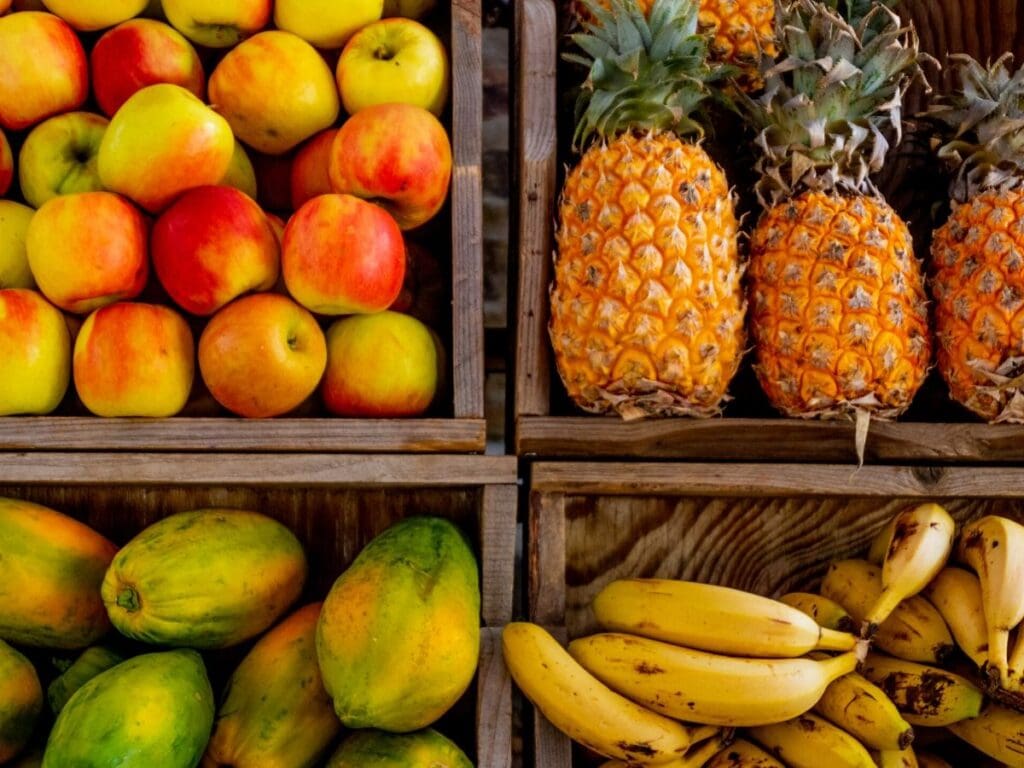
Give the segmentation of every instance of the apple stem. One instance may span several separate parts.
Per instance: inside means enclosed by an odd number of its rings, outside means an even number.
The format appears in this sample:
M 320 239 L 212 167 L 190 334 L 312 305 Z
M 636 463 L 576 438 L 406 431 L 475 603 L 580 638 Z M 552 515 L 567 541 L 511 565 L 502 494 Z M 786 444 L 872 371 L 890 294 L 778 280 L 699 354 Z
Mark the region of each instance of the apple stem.
M 385 46 L 379 46 L 374 52 L 374 57 L 379 60 L 387 61 L 393 59 L 394 53 L 390 49 Z

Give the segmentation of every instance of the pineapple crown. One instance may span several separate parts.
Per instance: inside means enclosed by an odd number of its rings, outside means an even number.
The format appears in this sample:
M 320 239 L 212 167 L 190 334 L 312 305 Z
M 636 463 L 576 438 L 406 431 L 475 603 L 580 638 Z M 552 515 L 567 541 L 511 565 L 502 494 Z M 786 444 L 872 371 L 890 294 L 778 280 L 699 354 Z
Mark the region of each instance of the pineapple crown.
M 725 66 L 712 69 L 707 60 L 708 40 L 698 33 L 699 0 L 655 0 L 648 19 L 633 0 L 605 0 L 604 4 L 590 0 L 582 0 L 592 19 L 583 23 L 585 31 L 571 36 L 583 54 L 566 54 L 564 58 L 587 68 L 590 72 L 577 97 L 574 148 L 580 150 L 595 137 L 608 140 L 627 130 L 671 130 L 680 135 L 704 133 L 701 124 L 693 116 L 710 93 L 707 83 L 731 73 Z
M 939 157 L 957 171 L 950 191 L 954 201 L 963 202 L 981 190 L 995 188 L 1013 188 L 1024 184 L 1024 66 L 1012 72 L 1012 55 L 1008 53 L 986 67 L 968 55 L 956 54 L 949 55 L 949 63 L 957 81 L 957 87 L 936 97 L 923 118 L 936 125 L 939 138 L 935 141 Z
M 901 114 L 903 97 L 912 80 L 921 77 L 917 36 L 912 27 L 903 27 L 897 14 L 883 4 L 861 0 L 832 0 L 824 4 L 813 0 L 794 0 L 776 11 L 776 29 L 781 52 L 778 60 L 761 63 L 765 89 L 757 99 L 740 94 L 738 104 L 759 132 L 756 141 L 762 155 L 756 166 L 761 178 L 756 189 L 761 204 L 767 207 L 806 189 L 867 194 L 877 193 L 868 175 L 882 168 L 890 144 L 885 131 L 890 130 L 897 144 L 902 136 Z

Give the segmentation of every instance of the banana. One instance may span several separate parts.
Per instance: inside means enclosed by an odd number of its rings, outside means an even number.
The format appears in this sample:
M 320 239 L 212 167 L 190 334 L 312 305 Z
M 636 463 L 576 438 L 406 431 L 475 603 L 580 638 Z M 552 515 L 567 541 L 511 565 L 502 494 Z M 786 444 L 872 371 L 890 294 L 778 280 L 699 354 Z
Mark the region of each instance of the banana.
M 809 659 L 759 659 L 730 657 L 682 647 L 654 640 L 618 633 L 604 633 L 576 640 L 569 644 L 569 653 L 586 669 L 611 688 L 636 702 L 668 716 L 696 723 L 724 726 L 762 725 L 789 719 L 807 711 L 815 704 L 831 681 L 854 670 L 857 664 L 856 652 L 852 651 L 819 662 Z
M 977 718 L 963 720 L 949 726 L 950 731 L 976 749 L 1012 768 L 1024 768 L 1024 714 L 991 702 Z
M 856 623 L 841 605 L 823 596 L 811 593 L 799 592 L 792 592 L 779 597 L 780 601 L 806 614 L 816 621 L 820 626 L 830 629 L 846 632 L 854 632 L 857 628 Z
M 859 674 L 851 673 L 832 682 L 814 707 L 814 711 L 849 733 L 871 749 L 879 751 L 896 751 L 908 748 L 914 736 L 912 727 L 901 715 L 898 709 L 882 690 Z
M 752 728 L 749 732 L 752 737 L 791 768 L 876 768 L 870 753 L 853 737 L 817 715 L 808 713 L 785 722 Z
M 927 663 L 939 663 L 955 649 L 953 637 L 938 611 L 921 596 L 913 596 L 901 602 L 878 628 L 872 640 L 874 646 L 900 658 Z M 822 594 L 843 606 L 856 621 L 863 623 L 871 606 L 882 592 L 880 568 L 864 560 L 850 559 L 831 563 L 821 586 Z
M 703 768 L 707 762 L 724 748 L 726 744 L 725 738 L 720 734 L 694 746 L 683 757 L 661 765 L 659 768 Z M 602 764 L 600 768 L 630 768 L 636 763 L 627 763 L 617 760 L 611 760 Z
M 1017 628 L 1016 636 L 1012 638 L 1012 643 L 1008 661 L 1008 679 L 1003 687 L 1016 694 L 1024 694 L 1024 623 Z
M 960 568 L 949 566 L 940 571 L 922 593 L 939 611 L 960 648 L 980 668 L 988 659 L 988 636 L 980 582 L 975 574 Z
M 918 753 L 917 756 L 918 764 L 919 768 L 952 768 L 951 764 L 939 757 L 928 753 Z
M 899 515 L 898 514 L 891 517 L 887 523 L 878 532 L 873 539 L 867 555 L 866 559 L 873 564 L 881 566 L 883 563 L 893 535 Z
M 965 678 L 942 669 L 877 654 L 870 653 L 863 666 L 863 675 L 880 688 L 894 703 L 907 722 L 914 726 L 944 726 L 968 718 L 976 717 L 981 710 L 983 699 L 983 693 Z
M 553 636 L 537 625 L 523 622 L 512 622 L 503 629 L 502 638 L 504 659 L 513 679 L 525 695 L 553 725 L 575 740 L 603 756 L 622 760 L 632 765 L 661 765 L 683 756 L 692 743 L 707 735 L 707 729 L 691 728 L 643 708 L 613 692 L 578 665 Z
M 868 611 L 865 619 L 869 626 L 868 635 L 873 634 L 873 628 L 882 623 L 902 601 L 919 593 L 945 565 L 951 552 L 955 531 L 955 521 L 942 506 L 932 503 L 925 503 L 903 511 L 895 516 L 882 564 L 882 590 Z
M 876 762 L 879 768 L 919 768 L 919 762 L 912 748 L 909 747 L 903 750 L 881 751 L 877 752 L 876 757 Z
M 799 657 L 814 649 L 848 651 L 855 647 L 857 639 L 854 635 L 821 627 L 806 614 L 781 602 L 758 595 L 726 587 L 695 582 L 663 579 L 625 579 L 609 583 L 595 598 L 592 605 L 595 617 L 602 628 L 615 632 L 623 632 L 721 654 L 749 657 Z
M 786 768 L 785 765 L 753 743 L 744 739 L 738 739 L 724 749 L 717 753 L 713 759 L 706 764 L 705 768 Z
M 957 546 L 957 558 L 974 569 L 980 580 L 988 637 L 988 657 L 989 673 L 998 684 L 1005 687 L 1009 684 L 1008 655 L 1009 632 L 1024 619 L 1024 526 L 1004 517 L 989 515 L 972 522 L 963 529 Z

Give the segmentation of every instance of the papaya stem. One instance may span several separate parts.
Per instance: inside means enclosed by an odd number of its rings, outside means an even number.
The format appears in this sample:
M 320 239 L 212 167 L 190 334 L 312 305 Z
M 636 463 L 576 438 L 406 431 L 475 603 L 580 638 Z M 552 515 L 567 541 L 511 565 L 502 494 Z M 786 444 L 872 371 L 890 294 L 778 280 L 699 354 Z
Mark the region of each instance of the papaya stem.
M 119 592 L 116 602 L 117 605 L 129 612 L 135 612 L 141 609 L 141 601 L 137 592 L 132 586 L 127 586 Z

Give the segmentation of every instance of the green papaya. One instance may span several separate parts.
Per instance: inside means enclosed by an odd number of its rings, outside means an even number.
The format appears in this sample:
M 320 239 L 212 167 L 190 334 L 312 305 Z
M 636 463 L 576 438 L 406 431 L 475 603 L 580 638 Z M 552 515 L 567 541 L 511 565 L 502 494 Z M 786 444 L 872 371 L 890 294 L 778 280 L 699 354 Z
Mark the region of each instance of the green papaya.
M 27 646 L 66 649 L 84 648 L 94 642 L 110 630 L 110 623 L 99 594 L 99 588 L 105 572 L 116 552 L 116 546 L 83 523 L 54 510 L 29 502 L 0 497 L 0 539 L 3 543 L 3 555 L 0 559 L 0 638 Z
M 341 725 L 324 690 L 316 657 L 315 631 L 322 604 L 316 603 L 300 609 L 260 639 L 231 676 L 202 764 L 203 768 L 309 768 L 316 765 L 340 731 Z
M 136 656 L 96 676 L 74 693 L 59 715 L 49 737 L 44 754 L 43 768 L 197 768 L 212 728 L 214 713 L 213 695 L 201 656 L 193 650 L 182 649 Z
M 307 577 L 307 563 L 301 544 L 287 527 L 270 517 L 246 510 L 205 509 L 174 514 L 144 529 L 117 553 L 102 583 L 102 598 L 114 626 L 128 637 L 148 643 L 204 649 L 216 649 L 238 644 L 263 632 L 299 597 Z
M 95 646 L 87 649 L 76 659 L 72 665 L 50 683 L 47 689 L 47 698 L 50 708 L 54 715 L 58 715 L 72 695 L 83 685 L 97 675 L 113 667 L 124 660 L 122 656 L 102 646 Z
M 460 748 L 440 733 L 431 729 L 405 734 L 395 734 L 372 730 L 357 732 L 348 737 L 330 758 L 326 768 L 474 768 L 473 764 Z
M 0 639 L 0 765 L 14 757 L 29 741 L 42 708 L 42 688 L 34 666 L 27 658 Z
M 415 517 L 396 524 L 371 541 L 333 585 L 325 601 L 317 629 L 317 652 L 324 683 L 342 723 L 351 728 L 374 728 L 397 732 L 415 731 L 433 723 L 458 700 L 472 680 L 478 663 L 480 594 L 477 562 L 462 532 L 449 521 L 439 518 Z

